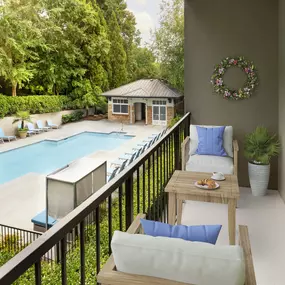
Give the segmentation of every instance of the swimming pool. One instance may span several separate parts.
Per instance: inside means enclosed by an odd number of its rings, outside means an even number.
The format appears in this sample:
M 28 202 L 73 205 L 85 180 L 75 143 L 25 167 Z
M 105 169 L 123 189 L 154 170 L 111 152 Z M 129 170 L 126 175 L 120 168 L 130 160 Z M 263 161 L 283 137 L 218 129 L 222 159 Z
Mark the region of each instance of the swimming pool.
M 104 134 L 102 133 L 85 132 L 59 141 L 46 140 L 23 147 L 0 153 L 0 184 L 7 182 L 31 172 L 43 174 L 48 174 L 62 167 L 75 160 L 100 150 L 111 150 L 118 147 L 133 137 L 117 133 Z

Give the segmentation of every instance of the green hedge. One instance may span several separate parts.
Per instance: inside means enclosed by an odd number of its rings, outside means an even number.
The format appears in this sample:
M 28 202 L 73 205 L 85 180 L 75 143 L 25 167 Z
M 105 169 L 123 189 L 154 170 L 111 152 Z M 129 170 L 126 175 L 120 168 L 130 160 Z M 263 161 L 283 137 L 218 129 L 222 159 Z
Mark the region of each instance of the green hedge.
M 64 115 L 62 117 L 62 123 L 65 124 L 71 122 L 73 122 L 81 120 L 83 118 L 84 112 L 82 111 L 76 111 L 70 114 Z
M 78 109 L 83 106 L 79 106 L 78 102 L 74 101 L 67 96 L 45 95 L 21 96 L 16 96 L 16 97 L 1 95 L 0 93 L 0 119 L 8 115 L 14 115 L 19 111 L 28 110 L 32 114 L 37 114 L 57 112 L 62 110 L 71 109 Z

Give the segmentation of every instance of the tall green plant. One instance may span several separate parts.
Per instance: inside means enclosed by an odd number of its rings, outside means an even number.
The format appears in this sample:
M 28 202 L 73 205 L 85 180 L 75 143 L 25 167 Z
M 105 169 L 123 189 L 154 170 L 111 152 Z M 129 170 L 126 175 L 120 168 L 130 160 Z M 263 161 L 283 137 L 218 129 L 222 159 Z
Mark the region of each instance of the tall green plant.
M 271 158 L 278 155 L 280 150 L 280 144 L 276 134 L 270 135 L 266 127 L 258 126 L 255 131 L 247 135 L 245 139 L 245 145 L 244 152 L 245 156 L 251 163 L 258 164 L 269 165 Z
M 20 111 L 15 115 L 15 119 L 13 120 L 13 124 L 20 121 L 21 123 L 21 129 L 19 130 L 25 130 L 25 125 L 24 127 L 25 121 L 30 122 L 31 122 L 30 113 L 27 111 Z

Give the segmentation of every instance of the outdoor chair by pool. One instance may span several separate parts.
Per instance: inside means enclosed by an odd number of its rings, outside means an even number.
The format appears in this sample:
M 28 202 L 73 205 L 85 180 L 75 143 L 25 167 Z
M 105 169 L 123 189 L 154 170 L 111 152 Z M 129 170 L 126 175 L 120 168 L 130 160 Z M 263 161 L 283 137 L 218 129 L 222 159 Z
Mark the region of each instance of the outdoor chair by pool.
M 42 130 L 40 129 L 36 129 L 32 123 L 27 123 L 28 130 L 32 133 L 34 133 L 38 134 L 42 132 Z
M 51 129 L 55 128 L 53 129 L 57 129 L 60 127 L 56 124 L 54 124 L 53 125 L 52 120 L 47 120 L 47 126 L 51 128 Z
M 16 140 L 17 139 L 16 136 L 6 136 L 3 131 L 1 127 L 0 130 L 0 139 L 4 140 L 2 141 L 8 140 L 10 142 L 12 140 Z
M 38 120 L 37 123 L 38 128 L 43 131 L 47 131 L 51 129 L 51 128 L 47 126 L 43 126 L 43 124 L 41 120 Z
M 132 156 L 125 159 L 124 158 L 120 158 L 117 160 L 111 163 L 111 165 L 113 165 L 118 166 L 118 167 L 122 165 L 124 161 L 127 161 L 127 165 L 126 166 L 130 165 L 135 159 L 136 155 L 137 157 L 137 152 L 134 152 Z
M 1 137 L 0 139 L 0 143 L 4 143 L 4 141 Z
M 108 182 L 112 180 L 116 175 L 119 169 L 119 167 L 117 167 L 114 169 L 113 170 L 108 176 L 107 174 L 107 180 Z

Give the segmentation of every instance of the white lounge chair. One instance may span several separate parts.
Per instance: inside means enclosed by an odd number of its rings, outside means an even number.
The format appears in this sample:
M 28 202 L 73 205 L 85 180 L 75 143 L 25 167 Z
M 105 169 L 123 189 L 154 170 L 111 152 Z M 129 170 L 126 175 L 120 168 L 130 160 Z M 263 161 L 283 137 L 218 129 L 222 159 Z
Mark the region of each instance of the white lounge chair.
M 3 131 L 1 127 L 0 130 L 0 139 L 2 139 L 2 141 L 8 140 L 10 142 L 12 140 L 16 140 L 17 139 L 16 136 L 6 136 Z
M 42 132 L 44 130 L 38 129 L 36 129 L 32 123 L 27 123 L 28 130 L 33 133 L 34 133 L 38 134 Z
M 4 143 L 4 141 L 1 137 L 0 139 L 0 143 Z
M 58 129 L 60 127 L 56 124 L 54 124 L 53 125 L 52 120 L 47 120 L 47 126 L 53 129 L 54 127 L 54 129 Z
M 51 129 L 51 128 L 47 126 L 43 126 L 42 121 L 40 120 L 38 120 L 37 123 L 38 128 L 43 131 L 47 131 Z

